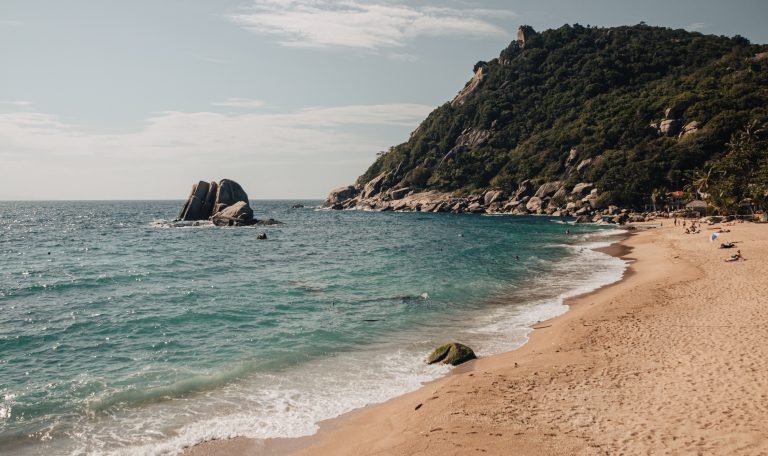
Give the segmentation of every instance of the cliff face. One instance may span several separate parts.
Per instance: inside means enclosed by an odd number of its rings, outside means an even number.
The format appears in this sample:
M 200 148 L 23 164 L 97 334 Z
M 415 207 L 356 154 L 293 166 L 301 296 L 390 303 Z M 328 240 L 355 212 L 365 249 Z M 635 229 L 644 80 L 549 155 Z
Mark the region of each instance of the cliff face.
M 327 207 L 415 210 L 401 202 L 414 195 L 432 195 L 449 207 L 472 212 L 471 205 L 479 202 L 484 212 L 501 208 L 505 212 L 578 214 L 580 210 L 606 209 L 613 205 L 638 208 L 648 203 L 653 190 L 680 190 L 695 185 L 697 173 L 713 169 L 733 155 L 734 137 L 751 128 L 754 154 L 748 156 L 754 166 L 768 169 L 764 133 L 768 118 L 768 47 L 752 45 L 743 37 L 726 38 L 642 25 L 602 29 L 573 25 L 538 34 L 526 25 L 520 28 L 517 38 L 496 59 L 475 64 L 472 78 L 453 100 L 437 108 L 421 123 L 408 140 L 379 157 L 354 185 L 335 190 L 326 203 Z M 504 196 L 487 201 L 490 191 Z M 748 178 L 759 183 L 760 172 Z

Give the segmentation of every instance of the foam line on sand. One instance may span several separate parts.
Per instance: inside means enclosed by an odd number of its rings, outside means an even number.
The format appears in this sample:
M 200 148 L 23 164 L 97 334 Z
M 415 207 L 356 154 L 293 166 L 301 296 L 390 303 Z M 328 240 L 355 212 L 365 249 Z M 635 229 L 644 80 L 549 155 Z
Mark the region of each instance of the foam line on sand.
M 710 231 L 688 236 L 669 224 L 631 236 L 612 252 L 633 261 L 623 281 L 570 300 L 571 311 L 536 326 L 528 343 L 517 350 L 480 359 L 414 392 L 325 422 L 317 435 L 308 438 L 259 441 L 244 439 L 210 442 L 188 449 L 186 454 L 406 455 L 503 454 L 594 454 L 768 454 L 768 283 L 768 225 L 739 223 L 717 241 L 737 241 L 746 261 L 724 262 L 731 252 L 708 240 Z

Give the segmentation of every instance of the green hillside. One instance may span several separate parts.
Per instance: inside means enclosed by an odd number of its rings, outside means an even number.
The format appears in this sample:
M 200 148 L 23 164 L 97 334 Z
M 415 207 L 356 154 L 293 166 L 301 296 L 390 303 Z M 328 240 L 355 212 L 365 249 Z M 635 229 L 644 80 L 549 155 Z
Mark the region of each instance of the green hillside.
M 600 204 L 639 208 L 648 203 L 651 196 L 674 190 L 686 190 L 691 197 L 704 197 L 725 212 L 747 197 L 765 205 L 768 180 L 768 53 L 768 45 L 752 45 L 744 37 L 722 37 L 642 25 L 600 29 L 570 24 L 538 34 L 522 26 L 518 37 L 495 59 L 474 65 L 475 76 L 455 99 L 433 110 L 406 142 L 389 149 L 357 180 L 360 187 L 381 173 L 389 173 L 382 185 L 388 189 L 433 190 L 469 193 L 491 188 L 512 192 L 526 179 L 537 185 L 554 180 L 570 186 L 580 182 L 592 182 L 600 191 Z

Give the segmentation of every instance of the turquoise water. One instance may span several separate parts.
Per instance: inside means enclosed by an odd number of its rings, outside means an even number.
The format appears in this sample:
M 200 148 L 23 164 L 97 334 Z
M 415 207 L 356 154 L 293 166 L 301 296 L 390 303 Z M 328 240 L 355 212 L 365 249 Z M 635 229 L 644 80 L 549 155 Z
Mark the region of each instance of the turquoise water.
M 596 227 L 570 226 L 550 217 L 494 217 L 468 215 L 316 211 L 317 201 L 305 201 L 306 209 L 290 209 L 294 201 L 255 201 L 256 217 L 274 217 L 286 224 L 266 227 L 220 228 L 206 225 L 178 227 L 163 221 L 176 215 L 180 201 L 124 202 L 0 202 L 0 454 L 168 454 L 205 439 L 244 435 L 254 437 L 288 437 L 312 434 L 318 421 L 409 391 L 448 371 L 445 367 L 423 365 L 423 357 L 439 342 L 456 339 L 470 344 L 483 356 L 523 344 L 530 325 L 564 311 L 562 299 L 619 279 L 624 262 L 588 249 L 605 242 L 616 231 L 596 231 Z M 269 235 L 266 241 L 255 239 L 263 231 Z

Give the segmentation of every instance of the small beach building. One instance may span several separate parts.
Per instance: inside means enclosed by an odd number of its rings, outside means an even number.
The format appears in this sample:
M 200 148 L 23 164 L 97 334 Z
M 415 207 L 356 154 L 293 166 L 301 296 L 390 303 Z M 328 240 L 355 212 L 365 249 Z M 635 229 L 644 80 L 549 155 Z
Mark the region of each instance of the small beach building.
M 680 210 L 683 206 L 683 198 L 685 197 L 685 193 L 682 191 L 675 191 L 667 193 L 667 207 L 669 211 L 675 211 Z
M 694 200 L 685 205 L 687 210 L 698 212 L 701 217 L 707 214 L 708 204 L 701 200 Z

